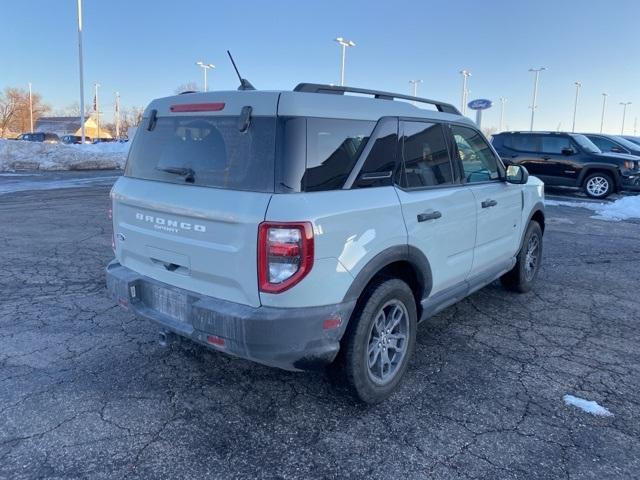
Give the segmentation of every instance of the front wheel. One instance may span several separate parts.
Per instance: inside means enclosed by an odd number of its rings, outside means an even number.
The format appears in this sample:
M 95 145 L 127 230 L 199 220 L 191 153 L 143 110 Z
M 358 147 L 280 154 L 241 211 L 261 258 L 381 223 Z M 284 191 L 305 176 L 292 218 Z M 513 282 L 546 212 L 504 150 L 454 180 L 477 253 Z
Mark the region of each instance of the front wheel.
M 613 182 L 610 176 L 604 173 L 597 172 L 587 176 L 584 182 L 585 193 L 590 197 L 599 199 L 607 197 L 613 190 Z
M 414 350 L 417 325 L 416 303 L 412 291 L 406 283 L 398 279 L 392 279 L 374 285 L 365 295 L 364 301 L 352 319 L 344 338 L 339 366 L 347 384 L 358 399 L 366 403 L 373 404 L 383 401 L 395 391 L 406 371 L 409 360 Z
M 537 221 L 531 221 L 528 226 L 525 234 L 522 246 L 516 258 L 517 260 L 516 265 L 508 272 L 501 277 L 501 282 L 504 287 L 509 290 L 524 293 L 530 291 L 538 274 L 541 262 L 542 254 L 542 230 Z

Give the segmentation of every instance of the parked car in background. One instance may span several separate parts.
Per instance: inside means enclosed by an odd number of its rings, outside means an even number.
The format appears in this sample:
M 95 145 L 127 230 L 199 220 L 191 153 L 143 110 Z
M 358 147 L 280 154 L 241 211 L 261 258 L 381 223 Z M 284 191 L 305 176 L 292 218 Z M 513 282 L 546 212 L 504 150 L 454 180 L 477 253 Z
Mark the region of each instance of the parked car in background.
M 634 136 L 623 136 L 621 137 L 629 141 L 638 145 L 640 145 L 640 137 Z
M 106 143 L 115 142 L 118 140 L 114 138 L 94 138 L 92 142 L 90 142 L 94 144 L 99 143 Z
M 82 137 L 78 135 L 66 135 L 61 138 L 61 142 L 65 144 L 81 144 L 82 142 Z M 91 143 L 92 139 L 89 137 L 85 136 L 85 143 Z
M 31 133 L 23 133 L 16 138 L 19 140 L 35 142 L 55 143 L 59 143 L 60 140 L 57 134 L 53 133 L 41 132 L 35 132 Z
M 492 144 L 505 163 L 525 166 L 531 175 L 535 175 L 549 185 L 583 188 L 587 195 L 594 198 L 604 198 L 612 193 L 623 189 L 640 190 L 640 159 L 636 156 L 619 153 L 604 153 L 584 135 L 558 132 L 528 132 L 512 131 L 493 135 Z
M 599 148 L 602 152 L 621 153 L 633 155 L 639 157 L 638 160 L 640 160 L 640 145 L 632 142 L 621 136 L 602 134 L 583 134 Z

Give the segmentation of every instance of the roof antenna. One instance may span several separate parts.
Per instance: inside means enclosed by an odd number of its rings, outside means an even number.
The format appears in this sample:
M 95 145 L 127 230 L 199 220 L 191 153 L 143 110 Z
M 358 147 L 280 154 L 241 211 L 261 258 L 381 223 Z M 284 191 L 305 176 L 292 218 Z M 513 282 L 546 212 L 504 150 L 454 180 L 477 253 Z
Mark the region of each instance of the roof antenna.
M 240 81 L 240 85 L 237 90 L 256 90 L 254 86 L 246 79 L 241 77 L 241 76 L 236 65 L 234 60 L 229 50 L 227 50 L 227 53 L 230 59 L 238 77 Z

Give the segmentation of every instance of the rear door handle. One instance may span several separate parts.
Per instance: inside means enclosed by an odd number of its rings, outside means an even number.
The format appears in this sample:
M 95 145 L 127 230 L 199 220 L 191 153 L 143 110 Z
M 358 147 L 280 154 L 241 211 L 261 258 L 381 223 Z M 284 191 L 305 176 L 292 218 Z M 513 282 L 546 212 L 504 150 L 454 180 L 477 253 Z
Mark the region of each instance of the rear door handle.
M 498 202 L 494 200 L 488 199 L 489 200 L 482 201 L 481 204 L 482 208 L 487 208 L 491 207 L 496 206 Z
M 442 215 L 440 211 L 431 211 L 427 212 L 421 213 L 417 215 L 417 221 L 420 222 L 437 219 L 442 217 Z

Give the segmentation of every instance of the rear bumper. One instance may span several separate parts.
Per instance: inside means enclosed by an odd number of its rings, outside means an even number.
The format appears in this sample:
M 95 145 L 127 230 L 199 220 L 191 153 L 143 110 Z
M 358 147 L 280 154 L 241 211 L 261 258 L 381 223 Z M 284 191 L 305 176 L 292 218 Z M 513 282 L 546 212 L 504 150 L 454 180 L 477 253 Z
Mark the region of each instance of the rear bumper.
M 252 307 L 210 297 L 174 287 L 141 275 L 121 265 L 114 260 L 108 266 L 106 272 L 108 293 L 114 300 L 140 317 L 156 323 L 161 330 L 175 333 L 219 351 L 267 365 L 288 370 L 316 370 L 333 361 L 339 350 L 339 343 L 356 302 L 349 302 L 335 305 L 301 308 Z M 326 329 L 325 320 L 341 319 L 340 325 Z M 161 305 L 160 310 L 152 305 Z

